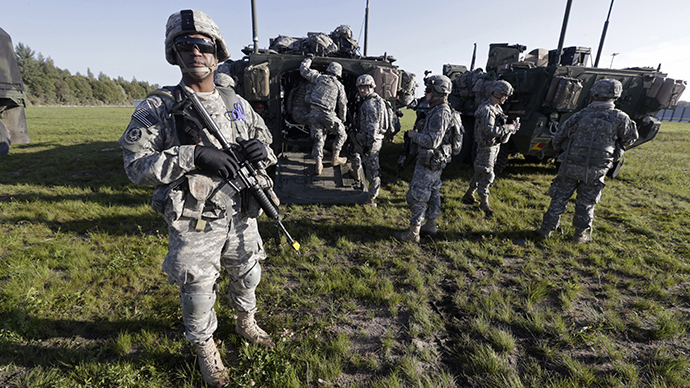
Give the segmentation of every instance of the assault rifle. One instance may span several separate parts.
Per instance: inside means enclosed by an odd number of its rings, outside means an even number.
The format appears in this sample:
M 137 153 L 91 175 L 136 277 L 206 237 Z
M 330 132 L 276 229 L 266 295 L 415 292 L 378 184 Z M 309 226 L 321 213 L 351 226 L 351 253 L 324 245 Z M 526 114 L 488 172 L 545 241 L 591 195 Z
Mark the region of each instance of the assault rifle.
M 291 246 L 299 253 L 300 244 L 293 239 L 284 226 L 276 205 L 267 196 L 257 178 L 257 169 L 264 169 L 263 162 L 258 162 L 255 166 L 245 160 L 241 162 L 241 168 L 238 170 L 235 178 L 231 180 L 227 180 L 225 185 L 220 189 L 230 196 L 245 190 L 249 190 L 251 194 L 269 218 L 272 219 L 278 228 L 286 237 Z M 224 150 L 233 151 L 238 151 L 238 145 L 231 145 L 225 138 L 217 124 L 212 118 L 197 96 L 194 92 L 189 93 L 184 91 L 209 132 L 219 141 Z

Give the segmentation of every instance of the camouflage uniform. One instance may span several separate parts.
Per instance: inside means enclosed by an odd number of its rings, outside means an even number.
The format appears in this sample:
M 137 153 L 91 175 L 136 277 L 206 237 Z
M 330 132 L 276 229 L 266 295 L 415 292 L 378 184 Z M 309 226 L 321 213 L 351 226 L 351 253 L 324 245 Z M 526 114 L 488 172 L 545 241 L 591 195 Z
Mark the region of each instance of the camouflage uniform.
M 216 298 L 216 285 L 222 265 L 229 274 L 229 297 L 232 307 L 241 312 L 253 311 L 256 304 L 255 289 L 261 277 L 260 261 L 266 257 L 257 227 L 257 222 L 244 211 L 242 194 L 229 195 L 219 188 L 227 185 L 217 176 L 203 173 L 195 167 L 194 154 L 195 145 L 180 139 L 171 111 L 176 102 L 171 92 L 174 88 L 166 88 L 145 99 L 135 112 L 127 129 L 118 143 L 123 149 L 125 170 L 132 183 L 155 186 L 152 207 L 168 222 L 169 240 L 169 251 L 162 266 L 170 282 L 180 286 L 182 311 L 187 339 L 195 343 L 206 341 L 217 328 L 217 319 L 213 308 Z M 199 98 L 230 143 L 256 138 L 266 145 L 271 165 L 277 159 L 270 148 L 272 137 L 263 120 L 242 97 L 236 96 L 243 108 L 243 114 L 227 108 L 217 88 L 213 93 L 197 93 Z M 217 140 L 204 129 L 200 132 L 201 145 L 221 147 Z M 192 125 L 185 119 L 186 126 Z
M 512 132 L 506 121 L 506 117 L 500 105 L 496 104 L 490 99 L 482 104 L 475 112 L 475 119 L 474 138 L 477 145 L 476 157 L 474 163 L 474 174 L 470 182 L 470 191 L 476 190 L 481 198 L 487 198 L 489 195 L 489 188 L 495 179 L 495 175 L 493 171 L 495 162 L 499 152 L 501 144 L 507 142 Z
M 415 134 L 411 141 L 419 146 L 418 156 L 413 175 L 407 194 L 407 202 L 411 209 L 410 226 L 421 226 L 425 219 L 435 220 L 441 214 L 441 202 L 440 189 L 442 185 L 441 178 L 442 171 L 451 156 L 451 146 L 443 142 L 449 128 L 453 125 L 451 108 L 446 101 L 431 108 L 427 113 L 423 129 Z
M 544 214 L 541 229 L 547 235 L 558 227 L 561 215 L 565 212 L 566 206 L 573 193 L 577 191 L 576 203 L 573 224 L 577 231 L 587 231 L 592 225 L 595 205 L 600 201 L 606 175 L 613 162 L 621 158 L 626 147 L 634 143 L 638 136 L 636 125 L 627 114 L 617 109 L 612 101 L 594 101 L 588 106 L 570 117 L 561 127 L 552 140 L 552 145 L 556 150 L 564 149 L 563 153 L 559 155 L 558 160 L 561 164 L 558 173 L 549 190 L 552 199 L 548 211 Z
M 332 146 L 334 154 L 339 153 L 347 139 L 344 123 L 346 118 L 347 100 L 344 87 L 337 77 L 331 74 L 322 74 L 316 70 L 310 68 L 312 59 L 307 57 L 301 64 L 299 73 L 313 85 L 309 100 L 311 107 L 309 117 L 310 133 L 315 140 L 311 156 L 319 160 L 323 159 L 323 150 L 327 134 L 333 134 L 337 136 Z
M 385 100 L 373 91 L 363 100 L 358 113 L 356 141 L 353 142 L 355 146 L 355 151 L 350 160 L 352 164 L 352 170 L 358 170 L 362 165 L 362 158 L 363 160 L 366 177 L 369 183 L 369 197 L 374 198 L 378 196 L 381 187 L 379 156 L 385 134 L 386 126 L 386 122 L 390 120 Z

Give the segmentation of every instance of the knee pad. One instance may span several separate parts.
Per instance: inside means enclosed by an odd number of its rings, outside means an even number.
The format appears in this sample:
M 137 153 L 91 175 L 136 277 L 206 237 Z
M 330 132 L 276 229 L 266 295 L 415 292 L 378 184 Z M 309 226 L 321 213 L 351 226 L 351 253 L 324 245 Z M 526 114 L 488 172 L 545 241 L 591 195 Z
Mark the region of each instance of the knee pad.
M 189 294 L 182 291 L 180 296 L 183 315 L 193 318 L 201 318 L 207 315 L 212 310 L 216 300 L 216 293 L 198 294 Z
M 252 289 L 258 286 L 261 278 L 261 267 L 258 260 L 257 260 L 250 270 L 245 273 L 240 275 L 237 279 L 233 281 L 235 287 L 241 289 Z

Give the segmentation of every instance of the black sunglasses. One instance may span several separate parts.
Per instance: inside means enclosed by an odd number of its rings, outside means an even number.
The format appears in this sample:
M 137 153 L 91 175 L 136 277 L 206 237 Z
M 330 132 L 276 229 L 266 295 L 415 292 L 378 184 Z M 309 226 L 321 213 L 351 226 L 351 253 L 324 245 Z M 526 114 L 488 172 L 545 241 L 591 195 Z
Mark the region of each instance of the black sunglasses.
M 175 40 L 175 45 L 178 51 L 183 52 L 191 52 L 196 49 L 203 54 L 215 54 L 215 47 L 214 43 L 209 41 L 202 38 L 196 38 L 190 37 L 184 36 L 186 37 L 181 37 Z

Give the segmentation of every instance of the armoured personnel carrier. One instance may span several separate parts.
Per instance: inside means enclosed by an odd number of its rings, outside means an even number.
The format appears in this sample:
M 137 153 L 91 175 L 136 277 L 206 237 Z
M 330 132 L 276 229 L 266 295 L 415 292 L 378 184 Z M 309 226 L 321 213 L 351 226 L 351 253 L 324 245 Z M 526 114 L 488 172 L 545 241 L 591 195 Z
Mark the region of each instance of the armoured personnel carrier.
M 0 156 L 6 155 L 9 151 L 11 144 L 26 144 L 30 142 L 26 123 L 26 119 L 24 109 L 27 102 L 27 98 L 22 80 L 20 74 L 13 45 L 10 36 L 4 30 L 0 28 Z
M 356 181 L 352 179 L 348 165 L 331 168 L 328 153 L 324 159 L 324 168 L 322 175 L 315 175 L 315 160 L 310 157 L 312 143 L 306 117 L 310 106 L 304 101 L 310 85 L 299 73 L 301 62 L 309 55 L 313 55 L 312 68 L 323 72 L 331 62 L 336 61 L 342 65 L 342 82 L 346 91 L 348 102 L 348 117 L 344 125 L 350 133 L 358 110 L 356 80 L 362 74 L 372 74 L 376 83 L 375 91 L 390 103 L 391 109 L 397 110 L 413 102 L 416 83 L 413 74 L 405 72 L 394 65 L 395 58 L 386 54 L 376 57 L 358 55 L 358 44 L 352 37 L 349 26 L 339 26 L 330 34 L 310 33 L 304 38 L 280 36 L 271 40 L 268 50 L 249 46 L 242 50 L 245 55 L 242 59 L 221 64 L 217 73 L 224 74 L 228 83 L 233 84 L 237 92 L 242 95 L 263 118 L 273 134 L 273 147 L 279 159 L 274 174 L 275 192 L 283 203 L 360 203 L 368 200 L 366 180 Z M 340 156 L 348 156 L 347 143 Z M 325 152 L 331 150 L 328 138 Z
M 590 49 L 583 47 L 566 47 L 559 56 L 557 50 L 537 49 L 520 58 L 526 47 L 521 45 L 491 44 L 485 71 L 481 69 L 468 70 L 465 66 L 444 65 L 444 73 L 453 78 L 452 105 L 463 113 L 463 118 L 468 132 L 473 130 L 473 113 L 477 106 L 488 98 L 491 85 L 497 79 L 507 80 L 516 91 L 503 107 L 510 122 L 519 116 L 521 125 L 519 131 L 511 137 L 510 141 L 502 146 L 495 168 L 497 174 L 503 170 L 510 154 L 522 154 L 527 160 L 546 161 L 558 155 L 551 145 L 551 139 L 561 124 L 577 111 L 590 103 L 589 89 L 599 79 L 617 79 L 623 84 L 623 93 L 616 103 L 616 107 L 624 111 L 636 122 L 640 137 L 630 148 L 649 142 L 655 137 L 660 127 L 660 121 L 654 116 L 662 109 L 674 109 L 686 86 L 686 81 L 672 79 L 657 69 L 643 67 L 637 68 L 611 69 L 586 66 L 590 56 Z M 609 172 L 615 178 L 622 165 L 623 159 Z

